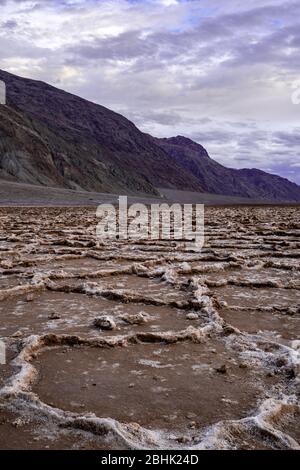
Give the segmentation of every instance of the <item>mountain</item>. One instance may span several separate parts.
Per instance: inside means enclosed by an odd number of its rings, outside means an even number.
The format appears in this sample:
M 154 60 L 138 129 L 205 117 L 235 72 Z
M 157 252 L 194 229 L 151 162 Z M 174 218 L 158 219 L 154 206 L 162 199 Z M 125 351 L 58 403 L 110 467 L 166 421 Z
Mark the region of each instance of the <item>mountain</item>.
M 276 201 L 291 201 L 295 202 L 300 201 L 300 187 L 296 184 L 282 177 L 270 174 L 257 169 L 243 169 L 239 170 L 235 169 L 227 168 L 210 158 L 204 147 L 197 143 L 183 136 L 171 137 L 173 138 L 155 139 L 156 143 L 169 154 L 172 159 L 195 176 L 198 180 L 201 187 L 204 192 L 242 197 L 259 198 Z
M 0 79 L 6 83 L 7 93 L 7 106 L 0 106 L 0 177 L 20 182 L 104 192 L 120 192 L 157 194 L 157 187 L 201 190 L 198 181 L 180 167 L 158 146 L 154 143 L 152 138 L 138 130 L 134 124 L 124 117 L 104 107 L 90 102 L 41 82 L 22 78 L 0 70 Z
M 281 201 L 300 201 L 300 187 L 279 176 L 270 175 L 259 170 L 236 170 L 227 168 L 212 160 L 202 146 L 182 136 L 166 139 L 158 139 L 142 132 L 131 122 L 123 116 L 103 107 L 41 82 L 19 77 L 0 70 L 0 79 L 6 83 L 7 91 L 7 106 L 0 105 L 0 179 L 15 182 L 72 189 L 123 194 L 144 194 L 155 195 L 159 194 L 158 188 L 175 189 Z

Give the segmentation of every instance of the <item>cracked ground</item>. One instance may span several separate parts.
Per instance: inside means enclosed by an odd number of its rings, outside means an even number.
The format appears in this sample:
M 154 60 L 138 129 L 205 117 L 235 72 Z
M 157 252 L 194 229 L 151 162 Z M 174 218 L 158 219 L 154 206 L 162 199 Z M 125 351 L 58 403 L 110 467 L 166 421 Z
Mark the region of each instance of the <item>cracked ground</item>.
M 201 252 L 191 252 L 183 241 L 97 242 L 95 209 L 78 208 L 0 208 L 0 336 L 6 344 L 6 365 L 0 365 L 0 449 L 300 449 L 299 415 L 300 287 L 299 273 L 300 243 L 299 207 L 268 207 L 242 207 L 206 208 L 205 245 Z

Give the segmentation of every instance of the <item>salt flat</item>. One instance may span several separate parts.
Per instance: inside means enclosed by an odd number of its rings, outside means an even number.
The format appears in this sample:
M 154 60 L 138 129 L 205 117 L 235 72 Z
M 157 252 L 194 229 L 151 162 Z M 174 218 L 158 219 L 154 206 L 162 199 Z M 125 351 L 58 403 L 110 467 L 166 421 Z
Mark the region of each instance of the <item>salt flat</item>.
M 300 447 L 299 411 L 300 288 L 299 277 L 300 237 L 299 206 L 206 207 L 206 240 L 202 252 L 191 252 L 183 242 L 125 241 L 98 243 L 95 234 L 97 219 L 93 208 L 18 207 L 0 208 L 0 335 L 7 347 L 7 365 L 0 365 L 0 448 L 99 449 L 158 448 L 225 449 L 296 449 Z

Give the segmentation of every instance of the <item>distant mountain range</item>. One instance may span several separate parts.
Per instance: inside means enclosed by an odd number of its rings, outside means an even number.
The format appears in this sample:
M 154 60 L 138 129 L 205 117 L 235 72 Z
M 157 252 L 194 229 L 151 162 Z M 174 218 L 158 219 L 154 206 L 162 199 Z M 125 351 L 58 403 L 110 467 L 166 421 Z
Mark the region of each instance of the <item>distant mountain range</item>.
M 202 146 L 185 137 L 179 136 L 166 139 L 158 139 L 141 132 L 134 124 L 124 117 L 102 106 L 93 103 L 41 82 L 22 78 L 0 70 L 0 79 L 6 83 L 7 91 L 7 106 L 0 105 L 0 179 L 10 181 L 39 185 L 100 192 L 155 195 L 159 194 L 158 188 L 174 189 L 277 201 L 300 202 L 300 187 L 284 178 L 255 169 L 245 169 L 239 170 L 227 168 L 212 160 Z

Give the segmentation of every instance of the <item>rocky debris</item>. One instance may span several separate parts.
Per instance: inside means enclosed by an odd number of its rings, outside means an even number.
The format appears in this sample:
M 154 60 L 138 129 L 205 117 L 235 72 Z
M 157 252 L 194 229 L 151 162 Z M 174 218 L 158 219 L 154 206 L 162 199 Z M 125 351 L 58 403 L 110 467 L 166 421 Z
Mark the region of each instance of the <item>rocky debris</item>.
M 32 302 L 35 298 L 34 294 L 33 293 L 29 293 L 26 297 L 26 301 L 28 302 Z
M 234 334 L 238 334 L 240 333 L 238 329 L 233 327 L 230 325 L 225 325 L 223 328 L 223 333 L 226 337 L 227 336 Z
M 199 319 L 199 318 L 198 314 L 193 312 L 189 312 L 188 314 L 187 312 L 186 318 L 189 320 L 195 320 Z
M 13 262 L 10 260 L 2 260 L 1 262 L 0 260 L 0 264 L 1 268 L 5 269 L 9 269 L 13 268 Z
M 228 368 L 227 368 L 226 364 L 222 364 L 221 366 L 215 369 L 216 372 L 222 374 L 226 374 L 228 372 Z
M 18 338 L 23 336 L 24 334 L 25 333 L 21 330 L 16 331 L 14 334 L 10 335 L 14 338 Z
M 297 351 L 299 351 L 300 353 L 300 340 L 294 340 L 293 342 L 292 340 L 291 347 Z
M 104 316 L 100 316 L 94 319 L 93 324 L 94 327 L 105 330 L 115 330 L 116 328 L 116 324 L 113 318 L 109 316 L 105 315 Z
M 57 320 L 61 318 L 61 316 L 55 312 L 52 312 L 48 315 L 48 319 L 51 320 Z
M 136 314 L 126 314 L 119 317 L 122 320 L 127 323 L 131 325 L 141 325 L 146 323 L 149 321 L 150 317 L 147 313 L 143 312 L 140 312 Z
M 187 413 L 186 418 L 190 420 L 194 419 L 198 416 L 194 413 L 192 412 L 188 412 L 190 413 Z
M 243 362 L 242 361 L 239 365 L 239 368 L 243 369 L 247 369 L 248 367 L 247 363 Z

